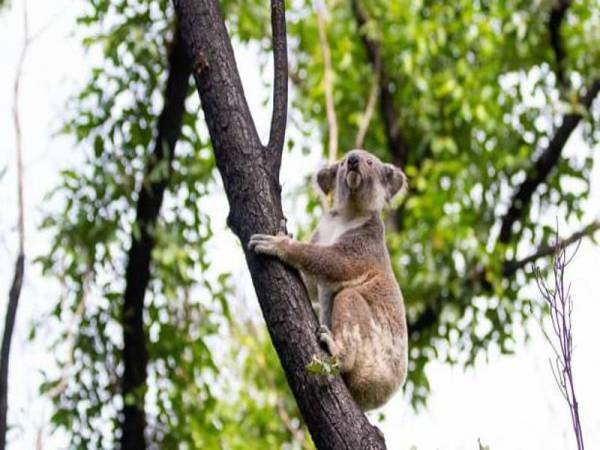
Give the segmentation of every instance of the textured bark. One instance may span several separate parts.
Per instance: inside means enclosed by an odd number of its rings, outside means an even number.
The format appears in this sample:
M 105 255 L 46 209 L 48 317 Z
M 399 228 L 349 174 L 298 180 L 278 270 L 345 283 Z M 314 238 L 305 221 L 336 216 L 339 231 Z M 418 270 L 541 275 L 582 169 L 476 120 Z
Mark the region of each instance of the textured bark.
M 139 235 L 132 233 L 132 242 L 128 255 L 123 311 L 123 352 L 124 370 L 122 382 L 122 393 L 125 400 L 122 413 L 121 446 L 123 450 L 146 448 L 144 433 L 145 425 L 144 397 L 146 386 L 148 355 L 143 321 L 144 299 L 150 276 L 151 253 L 155 243 L 153 234 L 168 181 L 176 143 L 180 135 L 184 110 L 184 104 L 188 89 L 191 67 L 181 40 L 176 38 L 169 57 L 170 70 L 165 93 L 165 104 L 158 121 L 156 143 L 152 156 L 148 161 L 143 182 L 138 197 L 135 226 L 139 229 Z M 158 169 L 162 176 L 151 179 L 150 175 L 162 164 L 166 164 L 167 171 L 162 168 Z
M 281 160 L 282 146 L 267 149 L 259 140 L 243 91 L 232 48 L 217 0 L 174 0 L 183 37 L 194 66 L 194 75 L 215 153 L 218 168 L 221 174 L 230 206 L 228 223 L 241 241 L 261 308 L 273 342 L 300 410 L 318 449 L 384 449 L 385 445 L 376 428 L 371 425 L 352 399 L 340 377 L 329 378 L 308 374 L 305 368 L 314 356 L 326 356 L 317 341 L 318 322 L 297 272 L 274 259 L 255 255 L 247 249 L 248 238 L 255 233 L 276 233 L 283 217 L 277 168 Z M 273 0 L 273 12 L 279 14 L 273 23 L 283 20 L 283 1 Z M 279 119 L 271 125 L 286 127 Z M 280 87 L 287 89 L 287 82 Z

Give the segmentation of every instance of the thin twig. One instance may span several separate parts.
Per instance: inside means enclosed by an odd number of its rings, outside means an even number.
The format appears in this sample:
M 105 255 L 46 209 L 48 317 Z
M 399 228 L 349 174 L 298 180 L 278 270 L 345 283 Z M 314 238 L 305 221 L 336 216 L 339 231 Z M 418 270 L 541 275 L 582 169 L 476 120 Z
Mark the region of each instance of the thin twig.
M 328 158 L 330 163 L 335 162 L 337 158 L 338 136 L 338 129 L 333 94 L 333 73 L 330 48 L 327 37 L 326 26 L 327 18 L 326 20 L 327 11 L 323 0 L 317 0 L 316 5 L 318 30 L 320 47 L 323 59 L 324 81 L 324 87 L 326 106 L 327 119 L 329 130 L 328 153 Z
M 369 95 L 366 107 L 361 119 L 355 142 L 355 148 L 362 148 L 366 134 L 368 130 L 370 122 L 374 113 L 375 108 L 377 104 L 378 95 L 380 90 L 380 61 L 377 61 Z
M 550 359 L 551 370 L 561 394 L 568 405 L 578 450 L 584 450 L 583 436 L 573 378 L 572 362 L 573 352 L 572 316 L 573 303 L 569 284 L 565 290 L 565 269 L 572 260 L 579 247 L 578 245 L 572 255 L 568 257 L 566 251 L 566 245 L 559 239 L 558 224 L 556 230 L 552 271 L 553 281 L 551 286 L 543 279 L 541 271 L 537 266 L 534 271 L 538 288 L 545 302 L 549 307 L 553 334 L 553 338 L 548 334 L 542 324 L 542 330 L 551 347 L 554 354 L 554 363 Z
M 24 226 L 24 209 L 23 178 L 22 138 L 19 105 L 19 97 L 24 63 L 28 47 L 30 43 L 28 25 L 27 9 L 26 2 L 24 2 L 24 40 L 17 66 L 17 70 L 14 85 L 13 120 L 15 131 L 15 142 L 17 166 L 18 222 L 19 250 L 20 255 L 24 254 L 25 235 Z

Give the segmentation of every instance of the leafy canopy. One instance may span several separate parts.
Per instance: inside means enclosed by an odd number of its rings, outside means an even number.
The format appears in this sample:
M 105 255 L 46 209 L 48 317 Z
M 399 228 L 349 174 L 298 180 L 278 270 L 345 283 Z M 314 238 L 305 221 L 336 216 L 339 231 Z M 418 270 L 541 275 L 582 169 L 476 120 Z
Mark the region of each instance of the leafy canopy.
M 352 148 L 376 71 L 362 39 L 364 35 L 379 48 L 387 83 L 385 91 L 395 111 L 397 128 L 406 144 L 405 168 L 412 190 L 402 205 L 386 214 L 391 258 L 408 307 L 411 352 L 407 393 L 415 406 L 424 403 L 429 389 L 425 365 L 435 359 L 465 366 L 491 351 L 511 352 L 526 320 L 540 311 L 523 293 L 532 275 L 526 270 L 506 277 L 503 262 L 526 256 L 550 237 L 549 221 L 558 213 L 575 222 L 583 216 L 592 159 L 588 149 L 563 158 L 538 191 L 508 242 L 498 242 L 499 226 L 516 186 L 530 173 L 532 162 L 548 143 L 565 112 L 578 111 L 577 96 L 600 73 L 600 16 L 592 1 L 575 1 L 561 27 L 565 51 L 566 88 L 557 82 L 555 57 L 549 42 L 548 19 L 552 1 L 370 1 L 359 4 L 368 20 L 360 25 L 350 0 L 328 2 L 327 34 L 334 72 L 334 98 L 341 150 Z M 73 347 L 57 358 L 67 377 L 50 373 L 44 390 L 55 395 L 54 424 L 68 431 L 74 448 L 113 448 L 122 402 L 134 401 L 117 394 L 123 364 L 120 359 L 124 263 L 131 238 L 139 232 L 134 225 L 135 202 L 156 135 L 156 121 L 162 107 L 168 49 L 174 34 L 173 10 L 167 0 L 91 0 L 76 27 L 85 46 L 102 54 L 101 62 L 91 69 L 88 84 L 70 101 L 64 131 L 77 139 L 77 162 L 63 173 L 63 181 L 54 194 L 62 206 L 49 214 L 44 224 L 53 234 L 53 251 L 39 259 L 47 272 L 54 274 L 64 285 L 64 296 L 57 300 L 50 326 L 61 334 L 50 346 L 61 348 L 72 337 Z M 196 96 L 189 96 L 165 203 L 155 232 L 156 246 L 152 255 L 152 279 L 146 301 L 145 320 L 150 358 L 148 389 L 145 396 L 149 440 L 162 447 L 250 448 L 309 447 L 301 428 L 298 415 L 264 330 L 253 332 L 231 319 L 238 304 L 230 275 L 212 270 L 209 250 L 214 234 L 205 200 L 216 193 L 214 160 Z M 299 0 L 287 5 L 293 88 L 289 147 L 305 147 L 304 130 L 318 130 L 323 146 L 309 151 L 323 152 L 328 131 L 324 104 L 322 54 L 319 46 L 316 13 L 311 2 Z M 222 1 L 235 44 L 258 43 L 262 67 L 270 61 L 269 8 L 263 1 Z M 399 160 L 389 140 L 381 107 L 377 106 L 363 146 L 389 162 Z M 599 137 L 590 114 L 585 114 L 582 134 L 592 148 Z M 308 215 L 319 216 L 315 193 L 292 193 L 308 200 Z

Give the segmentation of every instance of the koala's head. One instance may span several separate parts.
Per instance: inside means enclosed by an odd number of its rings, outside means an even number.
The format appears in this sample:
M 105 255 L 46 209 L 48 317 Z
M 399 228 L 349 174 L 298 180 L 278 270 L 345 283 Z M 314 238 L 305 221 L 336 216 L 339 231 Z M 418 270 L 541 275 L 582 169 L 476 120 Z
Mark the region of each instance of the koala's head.
M 378 158 L 366 151 L 354 149 L 350 151 L 343 159 L 320 170 L 317 175 L 317 182 L 320 188 L 326 195 L 333 192 L 333 209 L 343 209 L 360 214 L 382 210 L 386 201 L 390 201 L 398 192 L 405 189 L 407 185 L 406 177 L 402 170 L 390 164 L 382 163 Z

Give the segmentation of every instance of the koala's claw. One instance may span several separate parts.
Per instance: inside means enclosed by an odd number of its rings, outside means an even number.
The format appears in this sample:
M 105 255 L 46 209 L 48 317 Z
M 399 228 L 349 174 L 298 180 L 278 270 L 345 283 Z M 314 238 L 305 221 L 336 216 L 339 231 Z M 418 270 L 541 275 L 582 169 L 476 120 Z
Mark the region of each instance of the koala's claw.
M 294 236 L 290 233 L 288 233 L 287 228 L 287 219 L 285 216 L 282 220 L 281 218 L 278 234 L 279 235 L 284 235 L 289 237 L 291 238 Z
M 333 335 L 329 329 L 326 325 L 321 325 L 318 330 L 318 337 L 319 341 L 332 356 L 335 356 L 337 347 L 333 338 Z

